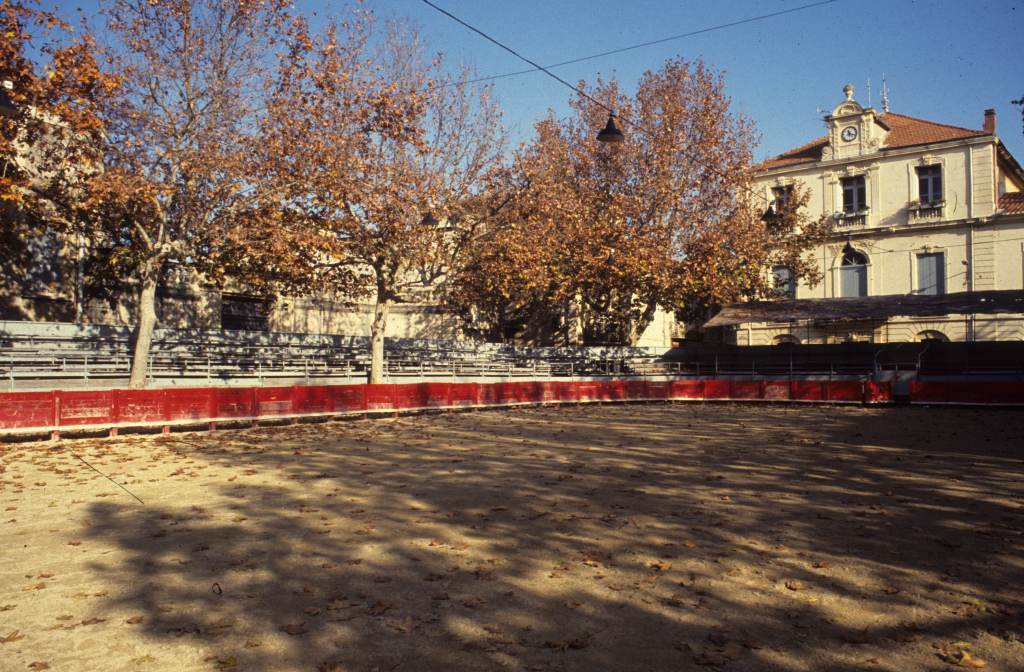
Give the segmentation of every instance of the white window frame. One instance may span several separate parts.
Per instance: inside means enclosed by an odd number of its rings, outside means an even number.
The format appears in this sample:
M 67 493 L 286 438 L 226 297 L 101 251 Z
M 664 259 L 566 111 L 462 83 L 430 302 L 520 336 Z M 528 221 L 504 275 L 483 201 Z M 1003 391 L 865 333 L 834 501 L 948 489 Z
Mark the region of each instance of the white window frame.
M 950 174 L 944 156 L 936 156 L 927 154 L 914 161 L 907 161 L 907 198 L 909 215 L 913 222 L 915 216 L 919 215 L 922 210 L 929 212 L 939 211 L 938 217 L 944 219 L 946 215 L 946 195 L 950 190 L 948 179 Z M 920 199 L 918 169 L 938 166 L 942 180 L 943 198 L 936 206 L 921 208 L 922 204 Z
M 945 185 L 944 172 L 942 164 L 937 162 L 915 166 L 915 175 L 917 183 L 918 199 L 919 207 L 932 207 L 941 206 L 945 200 Z M 929 185 L 929 197 L 926 201 L 921 192 L 921 185 L 922 177 L 925 177 Z M 940 197 L 936 199 L 931 197 L 936 178 L 939 184 Z M 922 176 L 922 171 L 936 171 L 938 176 Z
M 840 211 L 847 216 L 855 216 L 866 212 L 870 209 L 869 202 L 868 180 L 865 174 L 856 175 L 841 176 L 839 183 Z M 850 210 L 846 210 L 846 202 L 845 195 L 847 191 L 845 182 L 859 180 L 862 182 L 863 199 L 862 203 L 857 197 L 859 189 L 855 188 L 851 190 L 854 195 L 854 202 L 856 207 Z
M 864 225 L 866 229 L 872 227 L 877 219 L 875 212 L 879 206 L 877 199 L 878 195 L 875 186 L 875 182 L 878 178 L 879 167 L 877 163 L 864 166 L 846 166 L 844 170 L 823 174 L 831 188 L 831 192 L 826 199 L 826 203 L 831 198 L 833 218 L 838 219 L 857 217 L 864 217 Z M 863 177 L 865 187 L 865 201 L 860 211 L 852 213 L 846 213 L 843 208 L 843 178 Z

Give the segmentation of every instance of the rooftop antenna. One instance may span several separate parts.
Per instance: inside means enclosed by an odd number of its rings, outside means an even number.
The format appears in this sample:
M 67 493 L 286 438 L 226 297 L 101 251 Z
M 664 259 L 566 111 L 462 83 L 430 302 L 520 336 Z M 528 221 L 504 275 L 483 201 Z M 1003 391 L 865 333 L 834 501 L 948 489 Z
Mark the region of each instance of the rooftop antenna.
M 883 72 L 881 91 L 881 101 L 883 112 L 887 113 L 889 112 L 889 108 L 888 89 L 884 73 Z
M 872 105 L 872 90 L 871 79 L 869 76 L 867 79 L 867 88 L 868 98 L 867 102 L 869 109 Z

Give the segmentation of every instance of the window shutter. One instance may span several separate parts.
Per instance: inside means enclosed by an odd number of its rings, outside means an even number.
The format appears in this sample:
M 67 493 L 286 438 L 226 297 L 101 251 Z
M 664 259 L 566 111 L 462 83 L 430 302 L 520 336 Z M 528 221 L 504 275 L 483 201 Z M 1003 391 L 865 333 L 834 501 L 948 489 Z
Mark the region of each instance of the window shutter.
M 918 254 L 918 293 L 924 295 L 940 295 L 945 293 L 944 262 L 944 254 L 940 253 Z
M 840 292 L 842 297 L 852 297 L 867 296 L 867 267 L 863 265 L 852 265 L 850 266 L 843 266 L 840 270 Z

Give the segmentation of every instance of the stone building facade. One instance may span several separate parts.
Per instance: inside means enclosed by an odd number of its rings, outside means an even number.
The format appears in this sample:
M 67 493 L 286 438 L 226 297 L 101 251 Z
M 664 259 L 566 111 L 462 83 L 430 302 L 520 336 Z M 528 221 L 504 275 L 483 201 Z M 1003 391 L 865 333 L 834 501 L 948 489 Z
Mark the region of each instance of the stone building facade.
M 791 282 L 786 268 L 773 269 L 781 297 L 798 299 L 838 299 L 847 297 L 949 294 L 1024 289 L 1024 171 L 998 138 L 994 110 L 985 110 L 981 129 L 966 129 L 893 113 L 883 98 L 883 111 L 863 107 L 853 97 L 853 86 L 846 85 L 843 99 L 825 119 L 827 134 L 760 164 L 754 186 L 769 204 L 777 204 L 797 183 L 810 193 L 809 216 L 834 218 L 833 237 L 813 252 L 823 279 L 816 286 Z M 865 320 L 787 320 L 781 313 L 778 321 L 734 325 L 730 338 L 739 345 L 767 345 L 775 343 L 900 342 L 923 340 L 1024 340 L 1024 316 L 1017 314 L 916 316 L 892 315 Z

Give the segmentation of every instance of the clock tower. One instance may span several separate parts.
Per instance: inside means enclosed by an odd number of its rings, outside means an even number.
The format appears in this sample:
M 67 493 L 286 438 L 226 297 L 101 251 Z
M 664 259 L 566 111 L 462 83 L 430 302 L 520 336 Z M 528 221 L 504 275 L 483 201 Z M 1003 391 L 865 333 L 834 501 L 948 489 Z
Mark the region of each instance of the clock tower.
M 882 145 L 889 130 L 883 116 L 878 116 L 874 108 L 864 108 L 853 99 L 854 87 L 850 83 L 843 88 L 844 100 L 833 109 L 832 113 L 824 118 L 828 131 L 828 143 L 822 152 L 822 160 L 850 158 L 875 153 Z

